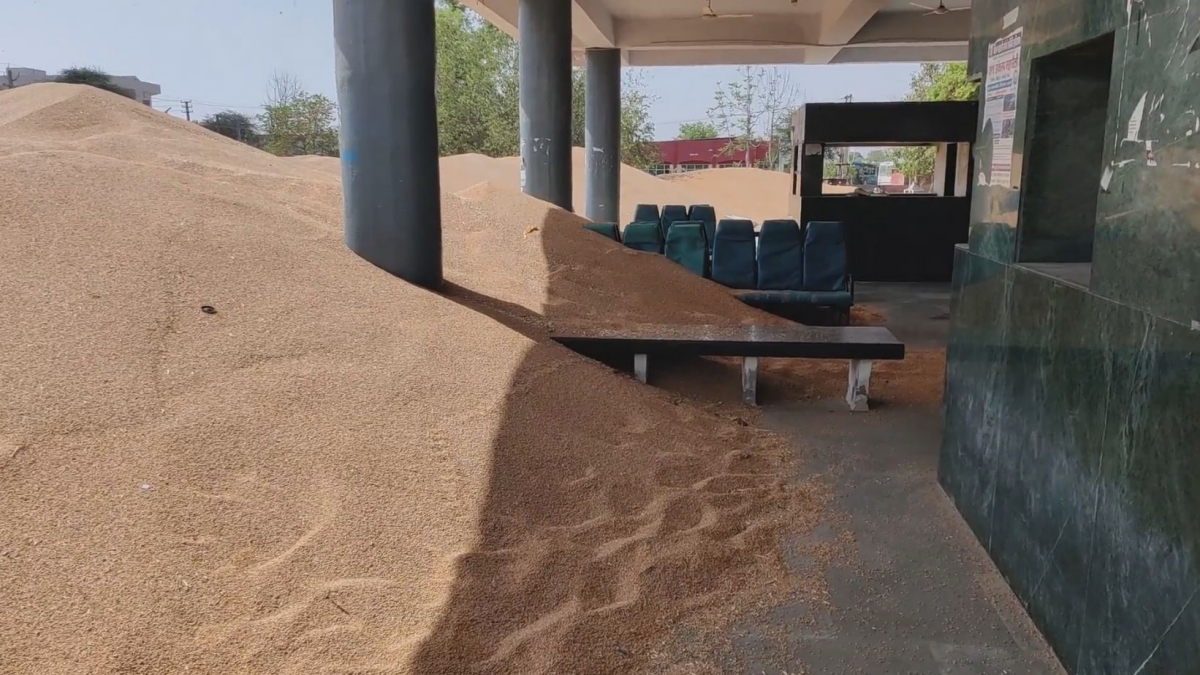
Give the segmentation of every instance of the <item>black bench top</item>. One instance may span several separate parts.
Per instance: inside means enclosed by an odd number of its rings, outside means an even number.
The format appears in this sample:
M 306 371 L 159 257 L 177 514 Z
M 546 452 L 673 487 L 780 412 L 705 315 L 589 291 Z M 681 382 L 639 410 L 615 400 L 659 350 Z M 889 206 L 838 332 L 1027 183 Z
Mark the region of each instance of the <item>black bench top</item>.
M 573 350 L 590 355 L 651 354 L 815 358 L 838 359 L 897 360 L 904 358 L 904 346 L 887 328 L 874 326 L 826 327 L 797 325 L 783 326 L 737 325 L 727 326 L 660 324 L 639 324 L 616 328 L 597 327 L 582 329 L 567 329 L 551 336 L 555 341 Z

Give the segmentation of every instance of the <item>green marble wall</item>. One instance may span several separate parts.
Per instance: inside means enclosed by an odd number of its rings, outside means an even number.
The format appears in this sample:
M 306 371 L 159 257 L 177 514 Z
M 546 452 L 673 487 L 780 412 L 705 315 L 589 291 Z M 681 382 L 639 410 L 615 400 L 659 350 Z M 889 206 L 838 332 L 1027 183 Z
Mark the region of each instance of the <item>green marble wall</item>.
M 1021 26 L 1023 41 L 1011 188 L 977 184 L 973 192 L 969 245 L 956 253 L 951 333 L 947 356 L 944 440 L 939 471 L 942 484 L 1070 672 L 1079 675 L 1200 674 L 1200 352 L 1200 0 L 974 0 L 969 69 L 978 76 L 986 71 L 987 45 Z M 1053 184 L 1061 175 L 1038 180 L 1038 158 L 1024 155 L 1072 145 L 1028 141 L 1026 126 L 1033 113 L 1030 73 L 1033 60 L 1111 33 L 1113 42 L 1102 155 L 1087 180 L 1096 184 L 1062 191 Z M 1023 199 L 1050 205 L 1065 210 L 1095 199 L 1090 290 L 1070 285 L 1021 266 L 1016 260 L 1063 257 L 1059 252 L 1028 252 L 1018 230 Z M 993 151 L 988 137 L 975 143 L 977 171 L 987 172 Z M 1032 225 L 1046 234 L 1058 227 L 1051 219 Z M 1062 125 L 1051 133 L 1081 133 Z
M 1016 260 L 1017 230 L 1026 139 L 1026 124 L 1030 111 L 1029 73 L 1033 59 L 1113 32 L 1114 48 L 1103 163 L 1107 176 L 1096 184 L 1097 209 L 1093 251 L 1092 290 L 1104 296 L 1188 325 L 1200 318 L 1200 3 L 1189 0 L 974 0 L 969 70 L 981 78 L 986 69 L 987 45 L 1018 27 L 1023 28 L 1023 47 L 1013 164 L 1013 188 L 976 185 L 972 206 L 970 251 L 1003 263 Z M 975 148 L 977 167 L 990 167 L 991 144 L 980 139 Z M 1015 21 L 1006 28 L 1006 17 Z
M 1027 146 L 1019 223 L 1017 260 L 1021 262 L 1091 262 L 1097 211 L 1098 186 L 1101 181 L 1108 116 L 1106 111 L 1109 95 L 1113 47 L 1111 34 L 1036 60 L 1031 66 Z
M 951 334 L 947 357 L 945 437 L 939 470 L 940 481 L 1067 668 L 1075 675 L 1200 673 L 1200 457 L 1200 332 L 1017 266 L 999 262 L 959 249 L 956 259 Z

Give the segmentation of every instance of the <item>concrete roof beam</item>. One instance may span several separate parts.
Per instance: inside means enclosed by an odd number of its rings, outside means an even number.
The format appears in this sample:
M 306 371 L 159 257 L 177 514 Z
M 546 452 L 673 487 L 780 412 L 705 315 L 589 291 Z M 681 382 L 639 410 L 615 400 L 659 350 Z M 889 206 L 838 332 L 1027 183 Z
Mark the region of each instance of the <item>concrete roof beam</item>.
M 614 19 L 611 13 L 597 0 L 572 0 L 572 18 L 574 35 L 585 48 L 611 48 L 616 46 Z
M 775 46 L 803 46 L 814 43 L 818 37 L 813 30 L 813 22 L 803 19 L 804 15 L 793 17 L 763 15 L 750 17 L 712 20 L 703 18 L 673 19 L 617 19 L 616 24 L 617 44 L 626 49 L 657 49 L 690 48 L 705 46 L 724 49 L 733 48 L 759 49 Z

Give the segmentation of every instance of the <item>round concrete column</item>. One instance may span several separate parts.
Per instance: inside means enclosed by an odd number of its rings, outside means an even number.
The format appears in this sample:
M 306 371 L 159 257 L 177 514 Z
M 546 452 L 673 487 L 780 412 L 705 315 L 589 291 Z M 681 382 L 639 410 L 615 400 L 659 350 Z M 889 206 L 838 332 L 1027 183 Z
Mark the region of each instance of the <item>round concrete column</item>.
M 339 106 L 346 245 L 361 257 L 406 281 L 429 288 L 440 288 L 443 277 L 435 74 L 435 17 L 433 0 L 333 0 L 337 87 Z
M 572 211 L 571 100 L 571 0 L 520 0 L 518 9 L 521 170 L 522 189 L 525 193 Z
M 585 121 L 586 183 L 586 216 L 594 222 L 619 222 L 621 149 L 621 54 L 619 49 L 587 49 L 586 53 L 586 98 Z

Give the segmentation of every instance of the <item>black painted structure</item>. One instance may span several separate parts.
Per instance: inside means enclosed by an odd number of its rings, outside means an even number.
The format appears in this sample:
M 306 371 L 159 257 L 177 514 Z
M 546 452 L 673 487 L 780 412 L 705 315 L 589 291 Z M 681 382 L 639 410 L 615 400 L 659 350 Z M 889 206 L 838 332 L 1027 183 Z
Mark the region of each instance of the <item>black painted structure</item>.
M 1014 142 L 1012 186 L 990 184 L 991 143 L 976 144 L 977 170 L 989 184 L 975 187 L 968 246 L 957 249 L 945 400 L 945 432 L 938 478 L 1069 671 L 1077 675 L 1200 674 L 1200 319 L 1200 127 L 1196 105 L 1200 94 L 1200 3 L 1182 0 L 1129 3 L 1124 0 L 974 0 L 969 71 L 985 75 L 988 45 L 1019 28 L 1023 31 Z M 1101 64 L 1106 56 L 1111 68 L 1079 67 L 1079 57 Z
M 951 280 L 955 244 L 967 242 L 970 205 L 970 179 L 965 196 L 904 195 L 869 196 L 822 195 L 824 147 L 830 145 L 876 145 L 885 146 L 974 142 L 978 104 L 974 102 L 889 102 L 881 103 L 828 103 L 804 105 L 796 114 L 795 165 L 800 171 L 792 176 L 795 208 L 801 221 L 838 220 L 847 227 L 850 272 L 858 281 L 922 282 Z M 951 151 L 943 179 L 950 195 L 955 183 L 956 157 Z
M 700 355 L 882 360 L 898 360 L 904 357 L 904 347 L 887 328 L 879 327 L 825 327 L 797 325 L 783 326 L 638 325 L 612 329 L 596 327 L 553 335 L 554 340 L 573 350 L 589 356 L 602 357 L 638 354 L 684 356 Z

